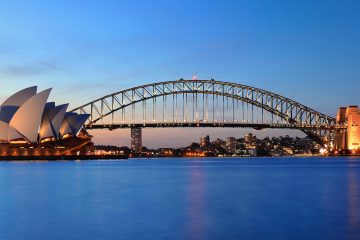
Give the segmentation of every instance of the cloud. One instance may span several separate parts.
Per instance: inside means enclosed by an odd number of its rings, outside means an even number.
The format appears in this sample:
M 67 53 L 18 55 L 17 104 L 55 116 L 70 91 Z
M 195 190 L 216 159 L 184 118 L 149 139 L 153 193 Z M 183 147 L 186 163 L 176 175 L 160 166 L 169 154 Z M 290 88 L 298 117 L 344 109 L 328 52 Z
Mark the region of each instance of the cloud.
M 32 64 L 12 65 L 0 65 L 0 77 L 6 77 L 7 79 L 24 78 L 29 78 L 35 76 L 46 74 L 56 71 L 64 71 L 64 70 L 51 61 L 46 61 L 37 63 Z
M 4 66 L 0 67 L 0 75 L 5 77 L 12 78 L 20 77 L 37 75 L 41 73 L 42 71 L 42 69 L 38 67 L 32 66 Z

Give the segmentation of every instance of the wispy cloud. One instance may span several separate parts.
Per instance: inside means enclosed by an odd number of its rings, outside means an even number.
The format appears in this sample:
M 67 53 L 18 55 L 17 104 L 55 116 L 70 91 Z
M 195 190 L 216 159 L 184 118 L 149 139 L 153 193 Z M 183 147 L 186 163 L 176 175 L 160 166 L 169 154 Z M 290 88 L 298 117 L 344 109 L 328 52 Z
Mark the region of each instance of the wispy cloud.
M 61 67 L 50 61 L 44 61 L 42 62 L 35 63 L 31 64 L 1 65 L 0 66 L 0 77 L 5 77 L 8 79 L 12 79 L 19 78 L 20 81 L 22 79 L 20 78 L 37 76 L 39 75 L 51 73 L 51 72 L 64 71 Z

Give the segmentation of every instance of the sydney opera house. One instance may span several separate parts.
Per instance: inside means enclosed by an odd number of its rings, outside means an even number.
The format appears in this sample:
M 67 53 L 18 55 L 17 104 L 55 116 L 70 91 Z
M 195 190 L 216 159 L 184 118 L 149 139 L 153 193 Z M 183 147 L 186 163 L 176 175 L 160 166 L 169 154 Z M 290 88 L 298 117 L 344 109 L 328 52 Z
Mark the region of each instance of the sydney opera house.
M 56 105 L 55 102 L 47 102 L 51 89 L 48 89 L 37 93 L 37 87 L 33 86 L 22 90 L 11 96 L 2 103 L 0 107 L 0 155 L 2 158 L 11 157 L 30 157 L 50 156 L 89 155 L 93 150 L 93 144 L 91 141 L 91 136 L 83 129 L 83 125 L 90 115 L 86 114 L 78 114 L 71 112 L 67 112 L 68 104 Z

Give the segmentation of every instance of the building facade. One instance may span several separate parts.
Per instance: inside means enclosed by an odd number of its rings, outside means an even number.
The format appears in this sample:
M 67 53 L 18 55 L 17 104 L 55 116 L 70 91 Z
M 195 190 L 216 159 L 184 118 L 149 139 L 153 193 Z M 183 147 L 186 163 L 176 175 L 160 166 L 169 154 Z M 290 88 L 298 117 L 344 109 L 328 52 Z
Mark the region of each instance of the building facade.
M 351 153 L 357 153 L 360 149 L 360 110 L 358 106 L 350 106 L 346 107 L 341 107 L 338 112 L 336 120 L 338 125 L 342 125 L 347 127 L 344 129 L 338 129 L 336 135 L 335 144 L 335 148 L 341 151 L 343 150 L 348 151 Z
M 131 128 L 131 150 L 136 153 L 141 153 L 142 151 L 142 128 L 137 127 L 135 128 Z
M 206 147 L 210 146 L 210 138 L 208 134 L 207 136 L 203 137 L 200 138 L 200 146 L 202 147 Z
M 237 139 L 234 137 L 230 137 L 226 138 L 226 150 L 230 153 L 234 154 L 236 151 Z

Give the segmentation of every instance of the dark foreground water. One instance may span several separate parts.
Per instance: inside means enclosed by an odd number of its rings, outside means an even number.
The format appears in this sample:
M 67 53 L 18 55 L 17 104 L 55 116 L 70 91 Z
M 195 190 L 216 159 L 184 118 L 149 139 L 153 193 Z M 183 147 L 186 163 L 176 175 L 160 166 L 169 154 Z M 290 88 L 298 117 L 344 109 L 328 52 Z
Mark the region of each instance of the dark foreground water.
M 360 239 L 360 160 L 355 158 L 325 158 L 217 159 L 167 159 L 112 161 L 46 162 L 0 162 L 0 240 L 25 239 L 84 239 L 264 239 L 268 240 L 309 239 Z

